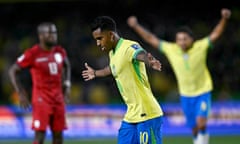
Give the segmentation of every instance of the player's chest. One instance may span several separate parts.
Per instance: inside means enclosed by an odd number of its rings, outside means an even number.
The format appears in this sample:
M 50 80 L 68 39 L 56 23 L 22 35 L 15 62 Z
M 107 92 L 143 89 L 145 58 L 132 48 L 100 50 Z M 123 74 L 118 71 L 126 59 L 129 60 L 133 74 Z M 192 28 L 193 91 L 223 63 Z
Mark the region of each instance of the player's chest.
M 115 77 L 125 71 L 124 70 L 126 67 L 127 69 L 128 64 L 129 65 L 127 60 L 126 59 L 125 57 L 124 59 L 124 55 L 118 55 L 120 54 L 116 55 L 115 55 L 110 58 L 110 66 L 113 76 Z
M 57 74 L 62 70 L 63 64 L 63 57 L 60 52 L 56 52 L 54 53 L 48 53 L 40 54 L 36 56 L 34 62 L 34 66 L 35 70 L 39 71 L 39 72 L 48 74 L 52 75 L 56 75 Z
M 187 70 L 194 69 L 198 68 L 201 64 L 202 63 L 204 62 L 204 57 L 203 53 L 202 53 L 199 51 L 191 51 L 187 52 L 179 52 L 173 53 L 171 57 L 171 61 L 173 65 L 174 66 L 178 68 L 176 69 L 180 69 Z

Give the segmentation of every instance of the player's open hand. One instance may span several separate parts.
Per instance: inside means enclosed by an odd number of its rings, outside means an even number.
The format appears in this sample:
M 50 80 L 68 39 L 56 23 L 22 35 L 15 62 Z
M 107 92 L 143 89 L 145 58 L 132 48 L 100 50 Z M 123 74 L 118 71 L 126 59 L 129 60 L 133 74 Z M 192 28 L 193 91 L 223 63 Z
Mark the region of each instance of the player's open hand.
M 149 64 L 152 68 L 156 70 L 161 71 L 161 66 L 162 68 L 160 61 L 156 59 L 149 53 L 148 53 L 147 57 L 148 55 Z
M 31 105 L 29 99 L 28 100 L 27 96 L 25 92 L 19 92 L 19 95 L 20 107 L 26 110 L 29 110 Z
M 130 16 L 127 20 L 128 25 L 131 27 L 133 27 L 137 25 L 138 24 L 138 20 L 137 20 L 136 16 Z
M 231 11 L 228 9 L 224 8 L 221 10 L 221 14 L 223 18 L 228 19 L 229 19 L 231 15 Z
M 94 75 L 95 70 L 89 66 L 87 65 L 89 64 L 85 63 L 86 71 L 85 69 L 82 73 L 82 75 L 85 81 L 87 81 L 91 80 L 95 78 L 95 73 Z

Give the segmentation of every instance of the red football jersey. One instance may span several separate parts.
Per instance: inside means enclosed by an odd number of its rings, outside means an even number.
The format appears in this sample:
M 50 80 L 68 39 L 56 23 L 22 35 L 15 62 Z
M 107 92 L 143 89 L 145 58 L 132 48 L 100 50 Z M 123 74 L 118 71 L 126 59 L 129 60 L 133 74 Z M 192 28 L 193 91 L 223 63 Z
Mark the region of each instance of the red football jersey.
M 17 60 L 17 64 L 22 68 L 30 68 L 30 71 L 32 79 L 33 86 L 32 95 L 32 102 L 45 102 L 49 104 L 53 104 L 64 101 L 62 90 L 62 74 L 63 70 L 64 60 L 66 57 L 66 53 L 64 49 L 60 46 L 56 46 L 50 50 L 44 50 L 37 44 L 31 48 L 26 50 L 23 55 L 20 56 Z

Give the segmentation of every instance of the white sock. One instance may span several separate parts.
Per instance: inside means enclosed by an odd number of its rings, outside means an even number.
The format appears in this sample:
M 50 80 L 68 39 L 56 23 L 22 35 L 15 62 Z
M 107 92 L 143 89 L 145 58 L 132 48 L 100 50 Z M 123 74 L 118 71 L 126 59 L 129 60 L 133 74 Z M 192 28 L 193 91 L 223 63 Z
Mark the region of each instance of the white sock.
M 206 134 L 199 133 L 195 139 L 194 137 L 193 143 L 196 144 L 208 144 L 209 142 L 209 134 L 206 133 Z
M 209 133 L 208 135 L 207 133 L 203 135 L 203 140 L 204 144 L 208 144 L 209 142 Z
M 194 138 L 193 139 L 193 144 L 198 144 L 197 141 L 198 143 L 197 138 L 198 137 Z

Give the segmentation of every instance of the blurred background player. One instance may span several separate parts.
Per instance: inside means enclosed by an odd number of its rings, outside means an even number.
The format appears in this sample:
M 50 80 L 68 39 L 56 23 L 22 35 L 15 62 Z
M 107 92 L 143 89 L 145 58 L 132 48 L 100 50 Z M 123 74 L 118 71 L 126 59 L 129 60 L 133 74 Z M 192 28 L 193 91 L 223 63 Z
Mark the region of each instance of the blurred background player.
M 70 88 L 71 84 L 70 77 L 70 64 L 65 51 L 60 45 L 57 45 L 57 29 L 55 24 L 46 22 L 40 24 L 37 28 L 38 35 L 39 39 L 39 44 L 35 44 L 32 48 L 28 49 L 17 59 L 16 63 L 12 65 L 9 71 L 9 75 L 12 83 L 16 92 L 18 93 L 20 101 L 20 106 L 26 109 L 30 107 L 29 99 L 28 98 L 17 78 L 17 73 L 26 68 L 30 69 L 33 84 L 32 97 L 32 128 L 35 132 L 35 135 L 33 144 L 43 144 L 47 127 L 49 125 L 52 132 L 53 144 L 63 144 L 63 130 L 66 129 L 65 110 L 65 100 L 67 100 L 70 94 Z
M 121 94 L 123 99 L 127 106 L 127 111 L 122 122 L 119 132 L 118 137 L 118 143 L 121 144 L 138 144 L 136 143 L 145 144 L 151 144 L 155 143 L 157 144 L 161 144 L 161 137 L 162 117 L 163 113 L 161 108 L 159 104 L 152 94 L 145 67 L 145 64 L 150 67 L 154 69 L 159 71 L 161 70 L 161 66 L 160 62 L 153 57 L 150 53 L 147 54 L 146 52 L 137 42 L 125 39 L 119 36 L 116 29 L 116 25 L 115 21 L 111 18 L 107 16 L 103 16 L 101 17 L 97 17 L 92 24 L 92 34 L 95 40 L 98 47 L 103 51 L 109 52 L 110 64 L 104 68 L 100 70 L 95 70 L 89 66 L 85 63 L 86 71 L 85 69 L 82 73 L 83 78 L 87 81 L 95 78 L 96 77 L 102 77 L 107 76 L 112 74 L 116 81 L 119 90 Z
M 209 135 L 206 130 L 207 122 L 207 118 L 209 114 L 210 107 L 211 101 L 211 92 L 213 88 L 212 80 L 208 69 L 206 63 L 208 48 L 211 48 L 211 44 L 212 44 L 220 37 L 223 32 L 227 22 L 231 15 L 231 11 L 228 9 L 221 9 L 221 19 L 210 34 L 210 35 L 195 41 L 193 33 L 188 27 L 184 26 L 178 29 L 175 36 L 175 43 L 165 41 L 160 39 L 141 25 L 138 22 L 136 16 L 130 16 L 127 21 L 128 25 L 137 33 L 149 44 L 154 48 L 159 49 L 159 51 L 166 55 L 167 59 L 169 60 L 177 79 L 179 89 L 180 97 L 181 104 L 187 121 L 187 125 L 192 129 L 192 133 L 194 137 L 194 144 L 208 144 Z

